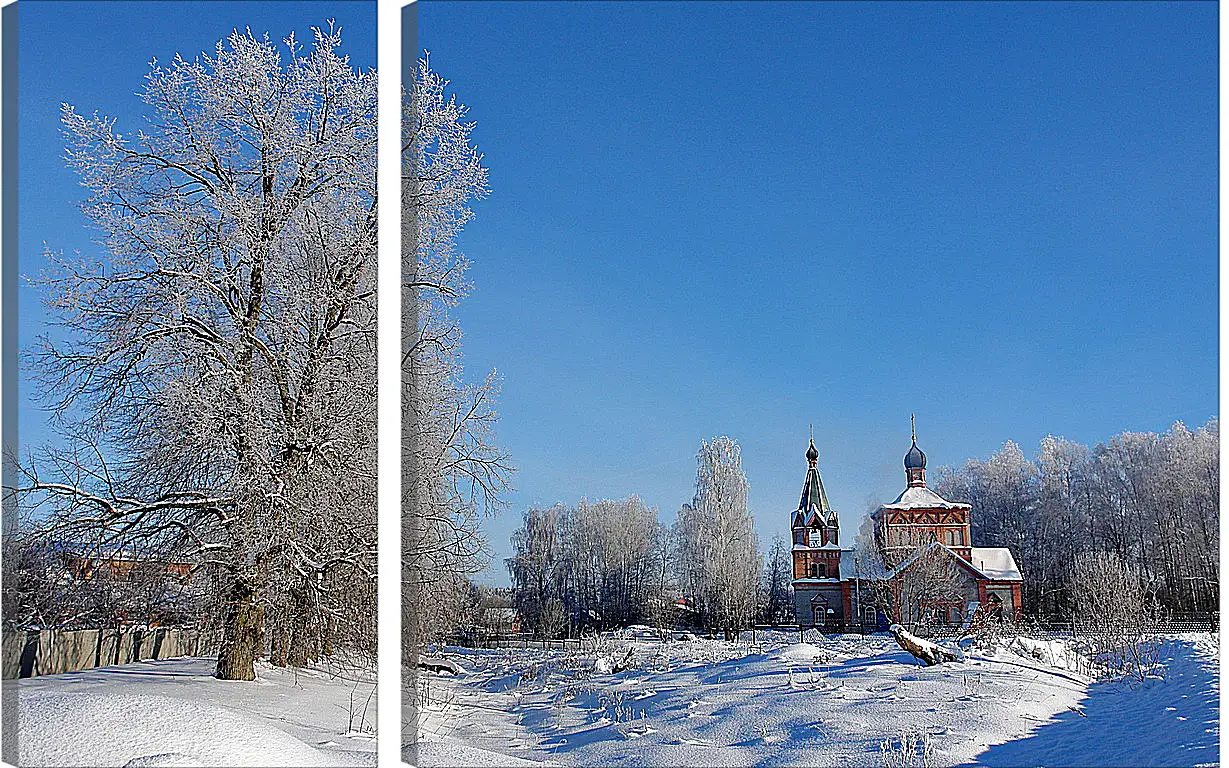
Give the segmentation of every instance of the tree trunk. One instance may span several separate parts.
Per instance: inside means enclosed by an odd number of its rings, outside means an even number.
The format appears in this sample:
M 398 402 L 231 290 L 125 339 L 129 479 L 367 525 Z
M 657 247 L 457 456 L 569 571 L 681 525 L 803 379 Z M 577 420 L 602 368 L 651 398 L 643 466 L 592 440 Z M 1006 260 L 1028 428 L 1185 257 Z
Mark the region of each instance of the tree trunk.
M 321 652 L 322 656 L 327 657 L 332 656 L 333 650 L 334 637 L 336 630 L 336 618 L 330 617 L 324 627 L 324 634 L 322 642 Z
M 956 653 L 933 643 L 914 636 L 899 625 L 893 625 L 890 629 L 900 647 L 928 666 L 933 666 L 939 663 L 961 661 L 960 656 Z
M 289 637 L 288 664 L 294 667 L 305 668 L 315 655 L 315 616 L 311 609 L 310 600 L 305 588 L 296 588 L 291 590 L 292 606 L 292 624 Z
M 255 681 L 254 663 L 258 654 L 263 628 L 263 607 L 257 603 L 254 591 L 246 582 L 238 579 L 232 591 L 233 597 L 227 612 L 215 675 L 217 679 Z
M 285 628 L 280 628 L 270 634 L 270 652 L 269 659 L 270 663 L 276 666 L 283 667 L 287 666 L 288 661 L 289 633 Z

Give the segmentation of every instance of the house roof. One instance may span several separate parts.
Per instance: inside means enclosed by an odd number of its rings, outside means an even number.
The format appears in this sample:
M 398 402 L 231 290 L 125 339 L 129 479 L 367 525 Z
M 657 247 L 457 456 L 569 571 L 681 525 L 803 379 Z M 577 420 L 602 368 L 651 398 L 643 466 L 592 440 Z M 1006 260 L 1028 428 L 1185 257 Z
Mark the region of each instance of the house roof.
M 951 548 L 939 542 L 933 542 L 928 546 L 941 548 L 968 570 L 987 581 L 1023 581 L 1022 576 L 1009 548 L 993 547 L 972 547 L 970 559 L 966 560 Z M 840 549 L 840 576 L 842 580 L 857 578 L 876 580 L 890 579 L 909 566 L 918 555 L 916 553 L 892 569 L 879 569 L 875 572 L 857 573 L 854 550 L 830 545 L 820 548 L 807 547 L 803 545 L 794 545 L 794 550 Z M 863 571 L 876 568 L 874 563 L 863 563 Z M 832 581 L 827 579 L 803 578 L 795 581 Z
M 851 549 L 842 549 L 841 553 L 839 566 L 842 577 L 847 579 L 855 577 L 855 552 Z

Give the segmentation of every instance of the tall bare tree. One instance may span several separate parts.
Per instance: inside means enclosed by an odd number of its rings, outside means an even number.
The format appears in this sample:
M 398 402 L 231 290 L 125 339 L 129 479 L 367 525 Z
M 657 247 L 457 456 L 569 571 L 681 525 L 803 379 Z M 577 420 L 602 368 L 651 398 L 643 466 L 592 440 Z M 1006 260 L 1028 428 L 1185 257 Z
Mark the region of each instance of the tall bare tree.
M 470 204 L 488 194 L 487 171 L 471 137 L 474 124 L 465 120 L 466 108 L 448 93 L 448 83 L 432 70 L 425 57 L 419 63 L 404 95 L 402 159 L 403 222 L 402 287 L 403 332 L 402 355 L 403 655 L 409 670 L 422 644 L 445 635 L 455 623 L 456 613 L 451 607 L 469 585 L 464 577 L 483 569 L 489 558 L 479 527 L 480 517 L 497 509 L 511 472 L 507 454 L 493 443 L 498 379 L 493 371 L 479 384 L 467 384 L 463 378 L 461 331 L 450 313 L 470 290 L 465 275 L 469 263 L 458 248 L 458 236 L 474 214 Z
M 250 679 L 268 622 L 309 656 L 320 652 L 322 642 L 342 635 L 360 651 L 374 652 L 375 460 L 375 73 L 356 70 L 340 52 L 340 29 L 318 28 L 309 46 L 236 32 L 218 43 L 213 53 L 151 66 L 141 97 L 148 108 L 145 127 L 122 134 L 113 119 L 63 106 L 68 161 L 89 193 L 82 210 L 101 234 L 104 257 L 47 255 L 49 267 L 36 279 L 61 330 L 59 339 L 44 338 L 31 355 L 41 388 L 68 447 L 25 463 L 27 481 L 17 490 L 45 536 L 172 550 L 222 574 L 223 637 L 216 674 L 223 679 Z
M 547 509 L 532 508 L 525 513 L 523 526 L 512 534 L 514 556 L 506 561 L 513 581 L 516 601 L 526 625 L 539 633 L 549 637 L 543 617 L 552 617 L 556 608 L 562 610 L 565 621 L 554 629 L 569 627 L 603 630 L 645 620 L 663 628 L 669 621 L 673 601 L 669 575 L 669 545 L 667 529 L 658 522 L 657 511 L 634 496 L 620 500 L 582 501 L 574 507 L 556 505 Z
M 765 565 L 762 582 L 761 620 L 772 625 L 791 621 L 794 615 L 792 583 L 793 576 L 792 553 L 784 538 L 778 535 L 774 537 Z

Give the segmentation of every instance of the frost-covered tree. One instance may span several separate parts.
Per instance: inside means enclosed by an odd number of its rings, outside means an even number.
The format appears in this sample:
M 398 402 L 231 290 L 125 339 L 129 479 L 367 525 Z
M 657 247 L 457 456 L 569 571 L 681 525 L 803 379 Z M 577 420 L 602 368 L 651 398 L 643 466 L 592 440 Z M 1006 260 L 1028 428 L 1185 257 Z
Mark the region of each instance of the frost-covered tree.
M 792 551 L 782 536 L 778 535 L 774 538 L 766 560 L 761 582 L 762 595 L 760 620 L 771 625 L 790 622 L 794 616 L 794 610 L 792 584 Z
M 737 443 L 729 437 L 722 436 L 703 443 L 697 455 L 697 477 L 694 501 L 680 510 L 675 530 L 678 547 L 678 569 L 680 586 L 684 593 L 694 599 L 701 620 L 708 628 L 721 630 L 729 640 L 750 622 L 754 614 L 761 561 L 757 538 L 747 504 L 748 481 L 741 467 L 741 452 Z
M 422 58 L 405 92 L 402 126 L 403 257 L 402 262 L 403 333 L 402 360 L 403 651 L 408 661 L 425 642 L 444 636 L 455 627 L 457 613 L 451 608 L 468 582 L 464 577 L 483 569 L 488 559 L 478 524 L 483 514 L 494 511 L 511 472 L 506 453 L 493 445 L 497 380 L 493 372 L 475 386 L 463 381 L 460 328 L 449 313 L 470 289 L 465 277 L 468 262 L 457 247 L 457 237 L 474 214 L 469 205 L 488 194 L 487 171 L 471 137 L 474 124 L 465 120 L 466 108 L 446 93 L 449 85 Z
M 513 555 L 507 562 L 514 589 L 514 601 L 525 627 L 541 637 L 553 637 L 546 632 L 554 629 L 547 617 L 553 613 L 553 604 L 562 603 L 565 561 L 564 521 L 569 511 L 561 505 L 556 505 L 545 509 L 532 508 L 525 513 L 522 527 L 512 534 Z
M 604 500 L 592 503 L 582 500 L 571 514 L 567 537 L 566 603 L 570 605 L 580 624 L 602 630 L 644 620 L 659 570 L 655 561 L 660 554 L 658 543 L 664 532 L 657 518 L 657 510 L 647 506 L 635 495 L 623 500 Z
M 1088 643 L 1095 663 L 1116 674 L 1131 674 L 1145 680 L 1156 660 L 1156 643 L 1151 634 L 1151 621 L 1156 617 L 1159 607 L 1154 596 L 1158 583 L 1150 580 L 1137 565 L 1124 562 L 1113 552 L 1091 552 L 1079 555 L 1071 566 L 1070 576 L 1074 607 L 1073 613 L 1077 634 Z
M 141 96 L 148 109 L 144 126 L 123 132 L 113 119 L 63 106 L 68 161 L 89 193 L 82 210 L 100 234 L 103 256 L 47 254 L 48 267 L 36 281 L 61 332 L 31 351 L 40 387 L 68 448 L 25 463 L 27 478 L 18 492 L 48 537 L 113 546 L 139 539 L 144 550 L 172 551 L 220 574 L 224 634 L 216 672 L 223 679 L 254 679 L 253 661 L 269 628 L 304 660 L 339 640 L 374 656 L 375 462 L 375 73 L 356 70 L 338 51 L 341 31 L 329 25 L 306 47 L 292 36 L 280 44 L 239 31 L 219 42 L 213 54 L 151 65 Z

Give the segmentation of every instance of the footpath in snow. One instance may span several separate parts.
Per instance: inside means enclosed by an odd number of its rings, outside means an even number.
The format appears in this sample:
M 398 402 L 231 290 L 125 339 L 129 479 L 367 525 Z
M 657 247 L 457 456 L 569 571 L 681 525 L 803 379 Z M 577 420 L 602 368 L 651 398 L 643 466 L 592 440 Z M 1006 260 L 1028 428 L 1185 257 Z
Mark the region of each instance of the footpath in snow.
M 1139 684 L 1098 683 L 1052 662 L 1002 648 L 990 653 L 971 652 L 965 662 L 922 668 L 890 638 L 849 636 L 797 642 L 797 635 L 770 633 L 756 646 L 704 639 L 665 643 L 631 636 L 609 639 L 590 653 L 514 649 L 492 650 L 447 649 L 467 672 L 461 676 L 424 675 L 419 764 L 427 768 L 473 765 L 524 765 L 526 761 L 562 765 L 724 766 L 1043 765 L 1195 765 L 1217 761 L 1218 664 L 1210 643 L 1180 637 L 1165 642 L 1166 679 Z M 622 661 L 631 654 L 631 668 L 609 675 L 611 660 Z
M 221 681 L 211 677 L 216 661 L 210 657 L 141 662 L 19 681 L 19 753 L 21 766 L 347 766 L 376 764 L 374 679 L 370 675 L 348 676 L 319 669 L 295 671 L 258 663 L 256 682 Z

